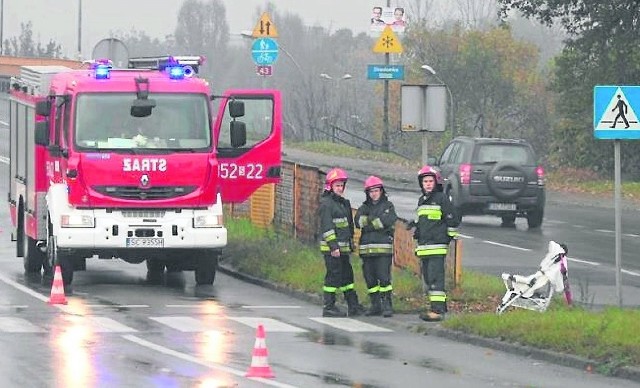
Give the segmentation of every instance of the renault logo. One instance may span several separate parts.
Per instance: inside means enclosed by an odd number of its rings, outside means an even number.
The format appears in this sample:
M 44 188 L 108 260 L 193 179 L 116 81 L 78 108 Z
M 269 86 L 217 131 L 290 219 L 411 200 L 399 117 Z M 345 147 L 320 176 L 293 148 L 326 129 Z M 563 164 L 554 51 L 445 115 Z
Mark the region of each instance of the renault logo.
M 146 174 L 145 174 L 141 176 L 140 181 L 141 187 L 145 188 L 146 187 L 149 185 L 149 176 Z

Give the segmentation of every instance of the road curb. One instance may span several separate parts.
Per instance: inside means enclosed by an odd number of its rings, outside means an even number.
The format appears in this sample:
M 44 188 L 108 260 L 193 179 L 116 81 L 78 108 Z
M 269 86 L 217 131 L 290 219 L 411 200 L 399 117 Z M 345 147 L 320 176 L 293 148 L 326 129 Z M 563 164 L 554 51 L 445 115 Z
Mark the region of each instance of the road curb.
M 640 368 L 632 367 L 621 367 L 613 369 L 609 365 L 577 356 L 499 340 L 494 338 L 489 338 L 445 328 L 437 324 L 424 323 L 421 327 L 427 327 L 423 335 L 431 335 L 463 343 L 470 344 L 508 353 L 582 370 L 588 373 L 599 373 L 598 370 L 608 371 L 606 376 L 622 378 L 640 383 Z M 295 290 L 257 277 L 240 272 L 230 266 L 220 263 L 219 271 L 238 279 L 272 290 L 276 291 L 313 304 L 322 305 L 322 296 Z M 398 320 L 396 315 L 396 319 L 382 318 L 383 322 L 402 327 L 413 332 L 422 323 L 418 322 L 407 322 Z M 407 314 L 397 314 L 402 316 Z

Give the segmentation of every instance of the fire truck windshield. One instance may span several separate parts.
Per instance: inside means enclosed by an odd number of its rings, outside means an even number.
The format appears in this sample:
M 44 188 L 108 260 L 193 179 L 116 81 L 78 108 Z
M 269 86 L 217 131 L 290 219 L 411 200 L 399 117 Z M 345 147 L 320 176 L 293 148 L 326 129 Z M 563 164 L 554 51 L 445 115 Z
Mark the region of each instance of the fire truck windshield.
M 78 95 L 75 112 L 74 139 L 75 147 L 79 150 L 120 149 L 149 149 L 179 151 L 192 151 L 196 149 L 207 149 L 211 147 L 212 137 L 209 121 L 208 98 L 203 94 L 187 94 L 169 93 L 149 94 L 149 98 L 157 102 L 149 117 L 134 117 L 129 114 L 132 102 L 136 97 L 135 93 L 85 93 Z

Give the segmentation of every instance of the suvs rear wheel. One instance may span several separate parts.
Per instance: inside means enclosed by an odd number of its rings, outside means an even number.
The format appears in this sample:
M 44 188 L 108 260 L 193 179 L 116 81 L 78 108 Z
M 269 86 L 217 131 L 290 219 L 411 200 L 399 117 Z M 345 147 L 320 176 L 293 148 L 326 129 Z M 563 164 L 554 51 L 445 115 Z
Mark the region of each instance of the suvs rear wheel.
M 543 221 L 544 209 L 542 208 L 536 208 L 536 209 L 528 212 L 527 215 L 527 219 L 528 227 L 531 229 L 540 227 Z

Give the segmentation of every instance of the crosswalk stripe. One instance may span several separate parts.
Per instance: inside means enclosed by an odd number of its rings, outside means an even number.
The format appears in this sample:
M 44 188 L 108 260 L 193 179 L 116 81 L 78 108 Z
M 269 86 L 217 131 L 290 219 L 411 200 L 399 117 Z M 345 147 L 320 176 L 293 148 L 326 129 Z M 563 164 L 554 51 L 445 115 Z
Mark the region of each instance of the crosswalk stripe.
M 199 332 L 211 330 L 214 330 L 214 327 L 207 327 L 207 325 L 200 320 L 191 317 L 183 316 L 163 316 L 161 317 L 150 317 L 150 319 L 172 328 L 179 331 L 184 332 Z
M 253 328 L 257 328 L 261 324 L 263 325 L 266 332 L 290 332 L 299 333 L 306 332 L 307 330 L 273 319 L 269 318 L 253 317 L 229 317 L 229 319 L 235 321 Z
M 392 332 L 393 330 L 377 326 L 356 320 L 348 318 L 335 318 L 310 318 L 311 320 L 343 330 L 351 332 Z
M 26 320 L 21 318 L 11 317 L 0 317 L 0 332 L 15 333 L 38 333 L 45 332 L 45 330 L 37 326 Z
M 83 326 L 91 329 L 92 331 L 102 333 L 126 333 L 137 332 L 137 330 L 122 324 L 115 320 L 107 317 L 97 316 L 66 316 L 64 319 L 70 324 Z

